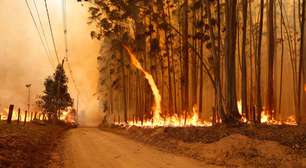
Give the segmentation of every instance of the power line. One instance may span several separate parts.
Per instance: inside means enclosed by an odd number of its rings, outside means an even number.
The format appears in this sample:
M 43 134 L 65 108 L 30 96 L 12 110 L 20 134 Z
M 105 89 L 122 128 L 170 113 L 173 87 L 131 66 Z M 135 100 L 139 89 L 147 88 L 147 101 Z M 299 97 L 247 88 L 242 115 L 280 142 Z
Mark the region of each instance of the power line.
M 54 37 L 51 23 L 49 12 L 48 7 L 47 0 L 44 0 L 45 4 L 45 7 L 47 14 L 48 21 L 51 35 L 52 39 L 53 46 L 54 50 L 57 60 L 58 64 L 60 64 L 60 61 L 57 50 Z
M 45 51 L 45 53 L 48 58 L 50 64 L 53 69 L 53 66 L 50 55 L 48 52 L 46 45 L 43 40 L 42 36 L 39 30 L 37 23 L 35 19 L 32 11 L 30 6 L 28 2 L 28 0 L 25 0 L 26 4 L 27 7 L 31 16 L 33 22 L 35 26 L 35 27 L 40 39 L 40 41 Z
M 49 56 L 51 56 L 51 52 L 48 44 L 48 40 L 47 40 L 45 31 L 44 26 L 43 26 L 41 17 L 38 9 L 37 4 L 35 0 L 31 0 L 33 1 L 37 16 L 38 16 L 39 24 L 40 22 L 40 27 L 42 31 L 43 37 L 45 41 L 46 47 L 48 51 Z M 52 59 L 52 63 L 54 63 L 52 57 L 49 59 Z
M 79 96 L 79 91 L 75 81 L 74 78 L 73 72 L 71 67 L 71 63 L 69 61 L 68 56 L 69 56 L 68 52 L 69 52 L 68 48 L 68 44 L 67 29 L 67 23 L 66 6 L 66 0 L 61 1 L 63 2 L 62 8 L 63 12 L 63 21 L 64 31 L 65 47 L 65 55 L 66 53 L 65 57 L 67 62 L 68 68 L 71 78 L 72 81 L 76 91 Z
M 63 2 L 62 8 L 63 12 L 63 21 L 64 31 L 65 47 L 65 52 L 67 58 L 68 56 L 68 45 L 67 30 L 67 22 L 66 7 L 66 2 L 65 0 L 61 1 Z

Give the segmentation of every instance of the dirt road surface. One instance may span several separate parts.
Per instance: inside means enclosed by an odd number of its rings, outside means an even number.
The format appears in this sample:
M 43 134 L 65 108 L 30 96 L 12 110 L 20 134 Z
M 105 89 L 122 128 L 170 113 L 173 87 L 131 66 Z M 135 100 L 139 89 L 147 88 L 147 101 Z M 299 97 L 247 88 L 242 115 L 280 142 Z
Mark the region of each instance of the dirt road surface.
M 96 128 L 79 128 L 68 131 L 65 138 L 64 147 L 64 167 L 67 168 L 203 168 L 216 167 L 191 159 L 160 151 L 154 148 L 114 134 L 102 131 Z

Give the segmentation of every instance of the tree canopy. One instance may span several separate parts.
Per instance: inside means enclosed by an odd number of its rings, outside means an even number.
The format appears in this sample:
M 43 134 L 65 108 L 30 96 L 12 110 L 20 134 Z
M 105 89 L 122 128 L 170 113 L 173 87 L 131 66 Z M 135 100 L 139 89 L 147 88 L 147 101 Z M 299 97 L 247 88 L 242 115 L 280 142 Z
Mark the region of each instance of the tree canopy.
M 68 84 L 68 79 L 65 73 L 65 71 L 62 64 L 59 64 L 56 69 L 56 70 L 53 75 L 54 76 L 50 76 L 45 80 L 44 84 L 45 90 L 43 91 L 43 95 L 40 96 L 36 103 L 37 103 L 48 116 L 49 120 L 52 119 L 59 119 L 61 115 L 61 111 L 65 110 L 69 107 L 73 107 L 73 100 L 70 95 L 67 84 Z

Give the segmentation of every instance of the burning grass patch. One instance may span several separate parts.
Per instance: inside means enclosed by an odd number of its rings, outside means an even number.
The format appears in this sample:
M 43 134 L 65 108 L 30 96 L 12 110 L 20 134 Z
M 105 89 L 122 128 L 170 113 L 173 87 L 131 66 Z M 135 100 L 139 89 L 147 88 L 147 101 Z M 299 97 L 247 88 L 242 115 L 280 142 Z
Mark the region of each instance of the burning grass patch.
M 2 121 L 0 124 L 0 168 L 4 167 L 7 168 L 11 167 L 22 168 L 48 167 L 53 158 L 52 156 L 54 155 L 53 151 L 66 127 L 59 125 L 40 124 L 34 123 L 27 123 L 26 126 L 20 125 L 13 123 L 9 125 Z

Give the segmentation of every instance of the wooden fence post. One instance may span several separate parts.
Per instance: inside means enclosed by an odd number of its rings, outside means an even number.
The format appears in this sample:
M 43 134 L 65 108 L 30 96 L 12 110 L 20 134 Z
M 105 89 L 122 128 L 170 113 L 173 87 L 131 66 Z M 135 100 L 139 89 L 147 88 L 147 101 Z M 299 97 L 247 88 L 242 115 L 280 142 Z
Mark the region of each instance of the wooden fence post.
M 18 115 L 17 120 L 17 124 L 19 124 L 20 120 L 20 108 L 18 108 Z
M 14 107 L 14 105 L 10 105 L 9 107 L 9 111 L 7 119 L 7 123 L 10 124 L 12 120 L 13 111 Z
M 27 118 L 27 109 L 25 112 L 24 121 L 24 126 L 26 124 Z

